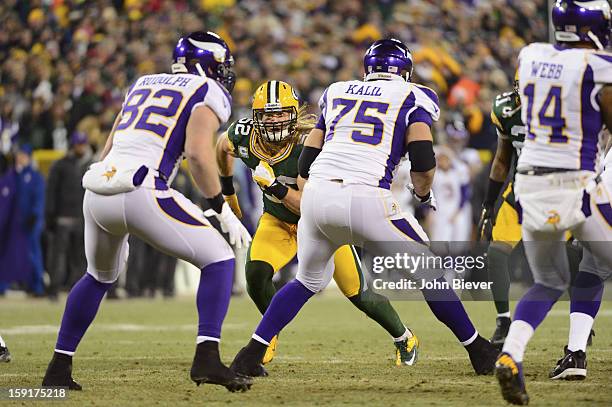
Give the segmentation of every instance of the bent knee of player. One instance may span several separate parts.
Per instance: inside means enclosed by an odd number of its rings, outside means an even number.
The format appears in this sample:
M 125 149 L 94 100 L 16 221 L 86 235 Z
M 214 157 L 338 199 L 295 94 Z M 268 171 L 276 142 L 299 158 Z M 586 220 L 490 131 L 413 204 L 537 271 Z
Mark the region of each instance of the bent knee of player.
M 569 288 L 570 282 L 570 276 L 564 276 L 560 274 L 556 273 L 550 273 L 547 275 L 534 275 L 534 282 L 545 287 L 561 291 L 565 291 Z
M 194 258 L 189 262 L 197 268 L 201 269 L 211 264 L 221 262 L 226 260 L 235 259 L 235 255 L 230 245 L 225 241 L 221 235 L 217 233 L 217 237 L 213 239 L 206 239 L 199 245 L 194 247 Z
M 311 292 L 316 293 L 320 292 L 326 285 L 323 279 L 313 276 L 304 275 L 304 273 L 300 273 L 299 270 L 296 276 L 296 280 L 298 281 Z

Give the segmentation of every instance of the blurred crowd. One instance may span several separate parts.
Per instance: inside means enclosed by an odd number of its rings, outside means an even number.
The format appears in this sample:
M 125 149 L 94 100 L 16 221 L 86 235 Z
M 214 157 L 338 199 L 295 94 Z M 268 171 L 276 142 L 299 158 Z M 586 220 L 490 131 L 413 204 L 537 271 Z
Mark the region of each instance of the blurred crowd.
M 0 172 L 0 230 L 6 234 L 1 236 L 0 265 L 15 253 L 11 247 L 28 246 L 28 259 L 33 277 L 22 283 L 33 293 L 55 295 L 80 276 L 84 268 L 82 228 L 80 176 L 102 148 L 129 84 L 140 75 L 168 71 L 174 43 L 181 34 L 197 30 L 214 30 L 226 39 L 235 57 L 237 81 L 233 94 L 234 118 L 249 116 L 251 94 L 262 81 L 279 78 L 292 84 L 316 114 L 316 102 L 326 86 L 334 81 L 362 77 L 362 56 L 369 42 L 389 35 L 405 41 L 412 51 L 415 63 L 414 80 L 438 91 L 443 116 L 434 129 L 438 152 L 445 169 L 441 169 L 439 191 L 459 193 L 458 207 L 445 217 L 462 220 L 455 236 L 470 237 L 484 182 L 489 161 L 497 139 L 489 114 L 495 94 L 511 89 L 518 52 L 526 43 L 548 40 L 547 0 L 383 0 L 375 2 L 352 0 L 90 0 L 2 0 L 0 6 Z M 159 290 L 171 296 L 171 262 L 151 278 L 129 270 L 126 285 L 134 297 Z M 64 158 L 40 172 L 32 160 L 42 150 L 53 150 Z M 243 210 L 252 212 L 245 220 L 252 228 L 262 207 L 254 194 L 244 194 Z M 135 243 L 134 259 L 146 259 L 146 245 Z M 25 184 L 34 191 L 28 201 L 18 202 Z M 6 265 L 0 272 L 0 294 L 8 284 Z M 246 190 L 250 187 L 248 172 L 236 178 Z M 428 219 L 430 232 L 445 220 Z M 13 228 L 22 228 L 23 239 L 16 239 Z M 50 276 L 42 290 L 42 269 Z M 445 171 L 455 171 L 462 176 L 444 176 Z M 20 212 L 21 223 L 8 214 Z M 17 209 L 22 204 L 37 207 Z

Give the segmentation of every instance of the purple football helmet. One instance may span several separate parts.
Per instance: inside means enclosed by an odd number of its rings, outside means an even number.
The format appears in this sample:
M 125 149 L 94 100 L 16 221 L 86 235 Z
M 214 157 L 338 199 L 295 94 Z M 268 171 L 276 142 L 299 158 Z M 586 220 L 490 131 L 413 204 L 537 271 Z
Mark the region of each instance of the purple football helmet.
M 407 81 L 411 80 L 413 68 L 413 62 L 411 53 L 407 46 L 397 39 L 392 38 L 390 39 L 384 39 L 375 41 L 366 52 L 364 58 L 365 81 L 383 79 L 391 79 L 393 75 L 399 76 L 403 78 Z
M 555 31 L 555 40 L 559 43 L 586 42 L 592 43 L 599 49 L 603 49 L 607 47 L 610 38 L 611 22 L 611 11 L 610 6 L 607 0 L 582 1 L 570 0 L 557 0 L 552 11 L 552 20 Z
M 235 74 L 231 69 L 234 63 L 234 60 L 226 43 L 220 36 L 212 32 L 204 32 L 198 31 L 190 34 L 179 39 L 173 53 L 172 73 L 189 73 L 197 75 L 204 76 L 214 79 L 220 83 L 231 93 L 235 82 Z

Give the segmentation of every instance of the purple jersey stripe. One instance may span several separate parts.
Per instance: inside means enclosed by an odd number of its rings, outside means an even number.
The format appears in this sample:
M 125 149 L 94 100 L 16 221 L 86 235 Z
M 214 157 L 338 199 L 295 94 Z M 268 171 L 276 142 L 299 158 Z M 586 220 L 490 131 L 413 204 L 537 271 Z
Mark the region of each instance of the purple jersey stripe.
M 174 199 L 175 198 L 169 197 L 171 198 L 156 198 L 158 204 L 162 211 L 170 217 L 182 223 L 194 226 L 207 226 L 192 216 L 183 209 Z
M 205 98 L 208 91 L 208 84 L 207 82 L 198 88 L 185 105 L 167 142 L 165 148 L 158 170 L 161 175 L 167 179 L 171 176 L 175 166 L 184 151 L 184 147 L 186 134 L 186 127 L 191 114 L 192 109 L 195 104 L 202 102 Z
M 612 63 L 612 56 L 606 55 L 596 54 L 594 54 L 598 57 L 603 59 L 608 62 Z
M 585 191 L 583 191 L 582 204 L 581 211 L 582 209 L 583 214 L 587 217 L 591 216 L 590 195 Z
M 608 203 L 605 203 L 601 204 L 597 204 L 597 207 L 599 211 L 602 216 L 606 221 L 611 228 L 612 226 L 612 206 Z
M 436 93 L 431 89 L 424 86 L 422 86 L 414 85 L 420 90 L 424 93 L 434 102 L 436 106 L 439 106 L 439 99 Z
M 410 115 L 407 121 L 411 124 L 418 122 L 422 122 L 426 124 L 431 127 L 433 123 L 433 118 L 432 120 L 431 114 L 424 109 L 420 107 L 419 107 L 413 111 Z
M 321 114 L 315 126 L 315 128 L 319 129 L 325 132 L 326 131 L 326 127 L 325 120 L 323 114 Z
M 405 137 L 407 126 L 408 126 L 406 118 L 410 110 L 414 107 L 416 98 L 414 92 L 411 92 L 405 99 L 398 113 L 395 123 L 390 154 L 386 163 L 386 168 L 385 173 L 379 182 L 379 187 L 386 189 L 390 189 L 394 171 L 396 167 L 405 153 Z
M 602 123 L 601 114 L 594 109 L 591 103 L 591 94 L 595 86 L 593 75 L 593 70 L 588 64 L 582 79 L 581 96 L 581 103 L 582 109 L 581 122 L 582 136 L 580 152 L 580 170 L 594 171 L 598 149 L 597 145 L 598 141 L 599 133 L 602 127 Z
M 401 219 L 391 220 L 391 223 L 401 232 L 412 240 L 418 242 L 422 242 L 423 240 L 405 218 L 399 218 Z

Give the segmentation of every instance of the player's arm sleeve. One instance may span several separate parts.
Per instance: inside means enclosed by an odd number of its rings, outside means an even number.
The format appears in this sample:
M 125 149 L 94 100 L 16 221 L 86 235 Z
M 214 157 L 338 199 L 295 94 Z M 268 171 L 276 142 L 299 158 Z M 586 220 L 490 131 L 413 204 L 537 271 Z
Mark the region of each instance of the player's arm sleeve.
M 231 109 L 232 99 L 230 94 L 222 86 L 212 79 L 208 79 L 202 88 L 198 89 L 193 97 L 198 97 L 197 92 L 202 92 L 201 100 L 193 105 L 192 110 L 201 105 L 204 105 L 210 108 L 217 116 L 221 125 L 227 122 L 231 115 Z M 206 88 L 205 94 L 203 89 Z
M 439 100 L 436 92 L 429 88 L 422 86 L 417 85 L 413 88 L 414 98 L 414 106 L 406 118 L 406 122 L 407 126 L 421 121 L 431 127 L 434 121 L 438 121 L 440 117 Z

